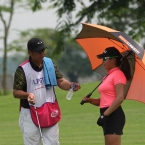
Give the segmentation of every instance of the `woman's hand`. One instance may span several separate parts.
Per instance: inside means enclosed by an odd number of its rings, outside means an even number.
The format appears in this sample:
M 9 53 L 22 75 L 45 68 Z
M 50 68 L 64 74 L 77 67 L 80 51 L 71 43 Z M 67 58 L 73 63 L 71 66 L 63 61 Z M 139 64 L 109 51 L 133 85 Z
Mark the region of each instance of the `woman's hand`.
M 87 98 L 85 95 L 82 99 L 85 103 L 89 103 L 90 98 Z

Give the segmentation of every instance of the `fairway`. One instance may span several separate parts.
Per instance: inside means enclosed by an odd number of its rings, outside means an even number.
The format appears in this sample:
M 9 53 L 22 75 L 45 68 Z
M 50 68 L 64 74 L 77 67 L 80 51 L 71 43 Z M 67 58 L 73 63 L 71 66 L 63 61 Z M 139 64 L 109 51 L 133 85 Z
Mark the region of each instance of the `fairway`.
M 80 100 L 81 102 L 82 97 L 86 95 L 91 92 L 98 83 L 90 83 L 88 84 L 82 84 L 81 89 L 77 92 L 75 92 L 71 100 L 66 100 L 67 91 L 63 91 L 57 88 L 57 96 L 62 113 L 62 118 L 59 123 L 60 131 L 60 144 L 63 145 L 104 145 L 103 133 L 101 128 L 96 123 L 97 118 L 98 120 L 99 114 L 99 108 L 95 106 L 88 104 L 80 105 Z M 19 109 L 19 99 L 14 99 L 12 94 L 4 97 L 0 97 L 0 145 L 23 145 L 22 133 L 21 133 L 18 125 Z M 124 130 L 124 134 L 122 137 L 122 145 L 145 145 L 145 104 L 138 102 L 130 100 L 125 100 L 122 106 L 126 115 L 126 124 Z M 91 97 L 99 97 L 99 96 L 96 90 Z

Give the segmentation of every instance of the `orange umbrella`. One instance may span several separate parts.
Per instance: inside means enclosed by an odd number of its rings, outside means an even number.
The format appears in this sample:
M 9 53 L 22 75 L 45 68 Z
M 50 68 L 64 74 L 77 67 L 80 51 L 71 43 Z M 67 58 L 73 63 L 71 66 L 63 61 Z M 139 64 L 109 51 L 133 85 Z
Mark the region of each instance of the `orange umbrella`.
M 90 61 L 93 70 L 97 71 L 97 72 L 103 76 L 107 74 L 104 70 L 101 64 L 102 64 L 102 60 L 101 60 L 96 57 L 97 54 L 101 54 L 107 47 L 114 47 L 118 49 L 122 54 L 123 56 L 126 55 L 130 64 L 133 77 L 133 79 L 129 82 L 127 82 L 125 94 L 126 99 L 130 99 L 139 101 L 145 103 L 145 88 L 144 90 L 145 82 L 145 52 L 143 48 L 142 48 L 126 34 L 122 32 L 103 26 L 99 25 L 84 23 L 82 23 L 83 27 L 81 31 L 77 37 L 76 36 L 76 41 L 80 44 L 86 53 Z

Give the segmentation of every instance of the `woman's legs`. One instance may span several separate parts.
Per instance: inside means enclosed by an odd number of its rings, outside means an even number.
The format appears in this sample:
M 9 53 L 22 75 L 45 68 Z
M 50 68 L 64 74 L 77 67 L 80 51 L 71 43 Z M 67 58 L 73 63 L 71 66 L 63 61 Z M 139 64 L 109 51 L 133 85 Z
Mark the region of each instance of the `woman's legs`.
M 121 135 L 111 134 L 107 134 L 109 135 L 105 135 L 104 139 L 105 137 L 105 145 L 121 145 Z

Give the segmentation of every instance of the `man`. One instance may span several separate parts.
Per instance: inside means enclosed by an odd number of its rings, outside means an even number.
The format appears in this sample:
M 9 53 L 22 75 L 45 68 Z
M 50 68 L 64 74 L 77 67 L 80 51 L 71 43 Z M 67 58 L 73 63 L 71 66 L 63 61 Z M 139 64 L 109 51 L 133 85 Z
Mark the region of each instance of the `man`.
M 72 83 L 65 79 L 51 59 L 44 57 L 45 53 L 45 49 L 47 48 L 43 43 L 41 39 L 37 38 L 33 38 L 28 41 L 27 45 L 29 57 L 29 59 L 21 64 L 17 69 L 15 73 L 13 89 L 13 93 L 14 97 L 20 99 L 20 106 L 21 108 L 19 122 L 20 127 L 23 134 L 24 144 L 27 145 L 41 145 L 41 137 L 44 145 L 59 145 L 59 137 L 58 139 L 59 133 L 58 122 L 60 119 L 60 112 L 59 108 L 55 94 L 55 90 L 54 86 L 57 86 L 64 90 L 69 90 L 73 85 L 75 91 L 79 90 L 81 86 L 77 83 Z M 48 111 L 50 106 L 56 104 L 55 112 L 50 113 Z M 49 114 L 46 115 L 40 112 L 45 109 Z M 36 109 L 39 107 L 40 111 Z M 49 122 L 52 120 L 52 123 Z

